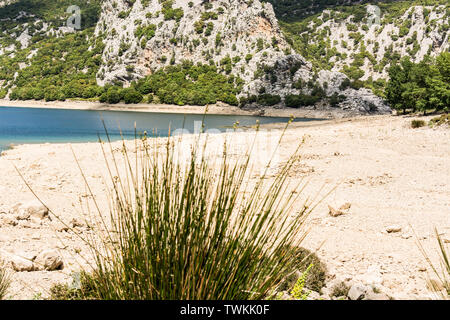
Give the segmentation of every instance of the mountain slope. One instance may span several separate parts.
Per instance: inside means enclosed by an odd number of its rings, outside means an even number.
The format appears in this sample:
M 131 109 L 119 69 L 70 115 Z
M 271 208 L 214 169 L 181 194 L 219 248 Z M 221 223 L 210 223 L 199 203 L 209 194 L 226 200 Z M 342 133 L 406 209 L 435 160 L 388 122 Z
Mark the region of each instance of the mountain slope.
M 375 98 L 368 92 L 357 93 L 350 88 L 339 89 L 345 80 L 345 76 L 333 73 L 314 74 L 310 64 L 298 55 L 291 56 L 292 48 L 286 41 L 280 30 L 271 5 L 258 1 L 231 0 L 218 2 L 205 2 L 199 0 L 188 3 L 181 1 L 172 1 L 150 2 L 145 6 L 140 2 L 105 2 L 97 29 L 97 34 L 105 34 L 106 44 L 103 58 L 104 64 L 98 73 L 98 82 L 102 84 L 118 81 L 129 83 L 171 65 L 176 65 L 188 59 L 193 62 L 217 66 L 219 72 L 230 74 L 242 80 L 243 84 L 238 93 L 242 104 L 274 105 L 283 102 L 288 106 L 295 107 L 313 105 L 320 102 L 344 103 L 365 112 L 372 110 L 387 111 L 381 100 Z M 157 88 L 148 84 L 152 92 L 161 98 Z M 170 98 L 170 102 L 185 101 Z M 300 82 L 306 84 L 300 88 Z M 108 61 L 115 61 L 114 65 Z
M 248 82 L 253 78 L 257 63 L 272 64 L 283 55 L 288 46 L 279 28 L 278 23 L 270 6 L 264 6 L 258 0 L 249 5 L 245 1 L 231 0 L 205 2 L 201 0 L 196 0 L 189 2 L 181 0 L 173 1 L 159 1 L 153 0 L 143 5 L 140 0 L 131 4 L 127 1 L 104 1 L 102 14 L 96 30 L 97 34 L 105 34 L 105 48 L 102 67 L 98 76 L 99 83 L 103 84 L 118 79 L 125 81 L 133 80 L 149 74 L 165 66 L 178 64 L 185 60 L 190 60 L 196 63 L 215 64 L 222 67 L 224 72 L 239 77 Z M 135 66 L 133 72 L 126 71 L 129 65 Z M 108 65 L 108 61 L 116 62 Z
M 328 5 L 335 4 L 330 9 L 324 4 L 308 15 L 304 9 L 300 12 L 305 18 L 299 19 L 294 8 L 299 1 L 275 1 L 275 10 L 280 16 L 282 28 L 288 40 L 296 50 L 312 63 L 315 70 L 328 70 L 344 72 L 358 86 L 367 86 L 382 96 L 385 83 L 388 77 L 388 67 L 403 57 L 410 57 L 413 61 L 418 62 L 428 55 L 434 57 L 445 51 L 449 51 L 449 21 L 450 3 L 445 0 L 411 1 L 370 1 L 370 4 L 356 4 L 344 6 L 335 6 L 343 1 L 326 1 Z M 376 4 L 379 9 L 374 8 L 372 4 Z
M 66 97 L 83 97 L 83 93 L 69 93 L 77 88 L 80 83 L 91 89 L 96 86 L 95 75 L 98 71 L 100 59 L 99 53 L 103 53 L 103 45 L 100 39 L 94 37 L 94 27 L 97 22 L 100 10 L 100 1 L 63 0 L 57 1 L 17 0 L 10 2 L 0 10 L 0 72 L 0 97 L 6 97 L 9 91 L 11 99 L 35 99 L 60 100 Z M 66 10 L 70 5 L 77 5 L 81 8 L 82 22 L 82 30 L 76 31 L 67 27 L 66 22 L 70 15 Z M 98 93 L 91 93 L 92 97 Z
M 0 73 L 0 96 L 12 99 L 44 99 L 48 100 L 87 99 L 111 103 L 122 101 L 133 103 L 144 101 L 177 104 L 211 104 L 219 101 L 237 105 L 341 108 L 360 113 L 390 111 L 384 102 L 362 86 L 374 89 L 380 93 L 384 85 L 387 67 L 396 59 L 416 49 L 417 60 L 429 52 L 425 44 L 432 44 L 431 54 L 448 49 L 448 4 L 428 7 L 428 23 L 422 22 L 426 9 L 403 10 L 405 1 L 380 3 L 390 9 L 383 17 L 383 30 L 377 26 L 367 29 L 364 22 L 369 15 L 363 1 L 345 1 L 346 7 L 333 7 L 343 1 L 320 1 L 307 8 L 304 1 L 272 1 L 278 14 L 284 10 L 280 24 L 270 3 L 256 0 L 189 1 L 175 0 L 101 0 L 81 1 L 64 0 L 53 2 L 38 0 L 17 0 L 5 4 L 0 13 Z M 66 10 L 73 3 L 81 8 L 82 30 L 67 28 L 66 22 L 70 15 Z M 403 23 L 397 30 L 396 25 L 402 20 L 411 22 L 407 33 L 396 40 L 394 32 L 402 32 Z M 381 39 L 376 53 L 375 35 Z M 287 7 L 301 5 L 287 14 Z M 416 43 L 424 43 L 419 50 Z

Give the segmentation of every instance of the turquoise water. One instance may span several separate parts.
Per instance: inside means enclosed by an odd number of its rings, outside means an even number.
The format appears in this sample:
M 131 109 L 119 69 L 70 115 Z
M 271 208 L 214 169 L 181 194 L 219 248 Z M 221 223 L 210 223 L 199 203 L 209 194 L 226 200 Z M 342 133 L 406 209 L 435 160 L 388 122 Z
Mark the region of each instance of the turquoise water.
M 138 132 L 146 131 L 150 134 L 156 130 L 158 136 L 163 137 L 168 135 L 169 127 L 172 130 L 184 128 L 193 134 L 195 126 L 200 126 L 203 117 L 206 129 L 217 129 L 223 132 L 239 120 L 239 126 L 247 126 L 254 125 L 258 119 L 261 124 L 280 122 L 287 122 L 289 118 L 277 118 L 250 116 L 206 115 L 188 115 L 168 113 L 151 113 L 108 111 L 74 110 L 36 108 L 20 108 L 0 107 L 0 152 L 6 149 L 12 145 L 34 143 L 41 143 L 92 142 L 98 141 L 98 135 L 105 139 L 105 132 L 101 119 L 103 119 L 113 140 L 120 140 L 120 129 L 126 138 L 134 138 L 134 122 Z M 298 119 L 295 121 L 309 121 L 314 119 Z

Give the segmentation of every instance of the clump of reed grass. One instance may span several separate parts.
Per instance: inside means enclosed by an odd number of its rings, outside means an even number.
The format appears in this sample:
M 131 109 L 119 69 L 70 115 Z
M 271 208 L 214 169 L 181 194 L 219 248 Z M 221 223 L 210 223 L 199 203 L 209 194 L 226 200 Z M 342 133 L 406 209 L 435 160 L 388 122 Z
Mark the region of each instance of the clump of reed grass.
M 208 139 L 202 144 L 199 136 L 190 146 L 191 150 L 187 162 L 180 158 L 181 139 L 169 138 L 164 147 L 151 142 L 156 140 L 143 137 L 133 159 L 129 155 L 124 141 L 122 151 L 125 170 L 119 170 L 119 165 L 112 149 L 113 161 L 106 161 L 112 182 L 110 225 L 97 241 L 86 239 L 93 250 L 95 263 L 89 278 L 90 295 L 100 299 L 152 300 L 157 299 L 222 300 L 271 298 L 286 275 L 294 271 L 304 252 L 296 250 L 306 235 L 305 220 L 318 203 L 306 199 L 299 208 L 293 206 L 303 191 L 301 181 L 293 188 L 287 180 L 289 171 L 298 159 L 298 149 L 283 166 L 272 180 L 267 179 L 267 171 L 255 178 L 251 163 L 251 148 L 242 156 L 233 158 L 229 155 L 227 143 L 221 148 L 214 147 L 220 158 L 219 163 L 212 163 L 206 151 Z M 106 158 L 106 148 L 101 144 Z M 98 214 L 104 214 L 97 206 Z
M 438 267 L 434 264 L 432 262 L 422 245 L 421 245 L 419 241 L 419 247 L 426 260 L 430 266 L 437 279 L 433 281 L 429 281 L 428 284 L 433 291 L 439 293 L 441 298 L 446 300 L 450 300 L 450 252 L 447 245 L 444 242 L 437 229 L 435 229 L 436 239 L 437 239 L 440 256 L 441 258 L 440 263 L 440 267 Z

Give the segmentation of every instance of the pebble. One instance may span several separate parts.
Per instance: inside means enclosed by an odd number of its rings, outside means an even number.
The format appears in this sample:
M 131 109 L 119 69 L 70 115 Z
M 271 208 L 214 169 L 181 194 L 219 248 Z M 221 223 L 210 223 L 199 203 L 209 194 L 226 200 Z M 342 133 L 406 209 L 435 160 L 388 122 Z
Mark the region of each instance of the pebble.
M 392 225 L 387 227 L 386 227 L 385 231 L 388 233 L 397 233 L 401 231 L 403 229 L 400 226 L 396 225 Z

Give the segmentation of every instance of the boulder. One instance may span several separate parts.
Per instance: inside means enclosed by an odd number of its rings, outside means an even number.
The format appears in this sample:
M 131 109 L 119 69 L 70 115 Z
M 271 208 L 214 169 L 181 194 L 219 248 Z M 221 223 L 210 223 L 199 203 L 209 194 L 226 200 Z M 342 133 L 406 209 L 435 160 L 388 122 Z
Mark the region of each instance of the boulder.
M 30 272 L 35 270 L 35 267 L 33 261 L 35 257 L 35 255 L 23 252 L 21 252 L 14 254 L 9 253 L 5 251 L 0 251 L 0 260 L 7 262 L 11 267 L 14 270 L 18 272 Z
M 32 261 L 19 256 L 13 256 L 10 258 L 10 262 L 12 269 L 18 272 L 27 272 L 34 271 L 34 265 Z
M 43 270 L 50 271 L 59 270 L 63 269 L 64 264 L 62 258 L 56 250 L 44 250 L 36 257 L 35 262 L 34 260 L 37 269 L 39 270 Z
M 36 200 L 35 200 L 28 202 L 21 205 L 16 209 L 17 214 L 16 216 L 18 220 L 26 220 L 32 217 L 39 219 L 43 219 L 47 217 L 49 212 L 47 207 L 43 205 L 40 201 Z
M 340 93 L 347 98 L 342 102 L 338 105 L 344 110 L 351 111 L 360 114 L 391 114 L 392 112 L 391 108 L 389 107 L 383 99 L 375 95 L 371 90 L 364 88 L 357 90 L 350 88 Z
M 371 287 L 363 285 L 364 284 L 353 284 L 350 288 L 349 292 L 348 293 L 348 298 L 351 300 L 362 300 L 366 298 L 370 293 L 373 293 L 373 289 Z

